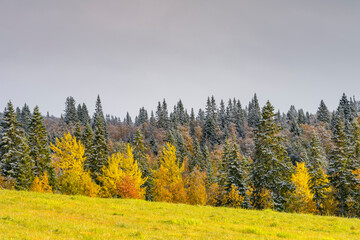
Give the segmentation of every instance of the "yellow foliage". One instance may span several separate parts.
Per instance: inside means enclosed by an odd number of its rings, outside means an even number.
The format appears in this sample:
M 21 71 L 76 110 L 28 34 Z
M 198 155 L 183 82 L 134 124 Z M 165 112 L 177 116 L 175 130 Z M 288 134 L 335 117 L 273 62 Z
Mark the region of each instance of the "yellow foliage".
M 46 193 L 52 193 L 52 188 L 49 184 L 47 173 L 48 172 L 44 172 L 44 175 L 40 177 L 42 178 L 40 180 L 37 176 L 34 180 L 31 186 L 31 191 Z
M 296 189 L 295 190 L 290 198 L 288 209 L 292 211 L 303 213 L 312 213 L 316 212 L 316 205 L 314 201 L 313 200 L 314 195 L 311 192 L 309 185 L 310 176 L 304 162 L 302 162 L 297 164 L 297 166 L 295 170 L 295 174 L 292 175 L 292 181 L 294 184 Z
M 198 166 L 196 166 L 195 170 L 191 173 L 189 179 L 188 198 L 188 202 L 193 205 L 205 205 L 207 202 L 207 196 L 205 182 L 206 184 L 206 174 L 205 172 L 201 172 Z
M 37 177 L 36 176 L 31 186 L 31 191 L 39 192 L 43 192 L 42 186 L 39 178 Z
M 130 181 L 132 185 L 133 184 L 132 188 L 137 192 L 136 197 L 143 199 L 145 194 L 146 189 L 141 187 L 145 183 L 148 178 L 142 178 L 142 173 L 138 166 L 137 162 L 134 158 L 132 152 L 132 148 L 127 144 L 127 155 L 121 153 L 113 154 L 108 158 L 108 165 L 102 167 L 102 175 L 97 178 L 103 184 L 102 195 L 104 197 L 108 197 L 115 196 L 119 189 L 117 188 L 122 188 L 122 184 L 129 184 Z M 126 179 L 126 181 L 123 180 Z
M 163 160 L 158 170 L 154 172 L 154 196 L 156 201 L 162 201 L 178 203 L 185 203 L 187 196 L 184 185 L 184 181 L 182 175 L 184 171 L 184 165 L 177 164 L 176 155 L 176 148 L 168 142 L 167 145 L 163 147 Z
M 231 189 L 228 193 L 226 193 L 224 198 L 224 202 L 226 206 L 235 207 L 240 207 L 244 200 L 244 197 L 241 196 L 238 191 L 237 187 L 234 184 L 233 186 L 232 184 Z
M 84 156 L 85 148 L 80 142 L 77 142 L 75 137 L 72 137 L 70 133 L 66 133 L 59 141 L 58 137 L 56 140 L 56 144 L 54 146 L 51 142 L 50 148 L 55 152 L 55 155 L 59 160 L 54 162 L 55 167 L 61 170 L 64 174 L 69 171 L 74 172 L 83 172 L 85 168 L 83 168 L 86 157 Z
M 67 133 L 60 140 L 56 138 L 56 145 L 51 144 L 50 147 L 55 153 L 54 156 L 56 159 L 53 164 L 59 172 L 60 176 L 59 178 L 60 188 L 63 193 L 68 194 L 79 194 L 94 197 L 98 195 L 99 187 L 92 180 L 89 172 L 84 170 L 84 163 L 86 159 L 84 156 L 85 147 L 81 143 L 76 141 L 76 138 Z

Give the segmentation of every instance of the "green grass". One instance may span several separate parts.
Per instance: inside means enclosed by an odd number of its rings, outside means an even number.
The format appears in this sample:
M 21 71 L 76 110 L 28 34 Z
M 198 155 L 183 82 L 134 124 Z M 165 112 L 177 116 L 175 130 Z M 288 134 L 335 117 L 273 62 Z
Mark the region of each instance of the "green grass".
M 261 211 L 225 208 L 221 208 L 150 202 L 139 200 L 105 199 L 90 198 L 82 196 L 72 196 L 0 190 L 0 239 L 136 239 L 338 239 L 360 239 L 360 220 L 334 217 L 327 217 L 299 214 L 280 213 L 269 210 Z

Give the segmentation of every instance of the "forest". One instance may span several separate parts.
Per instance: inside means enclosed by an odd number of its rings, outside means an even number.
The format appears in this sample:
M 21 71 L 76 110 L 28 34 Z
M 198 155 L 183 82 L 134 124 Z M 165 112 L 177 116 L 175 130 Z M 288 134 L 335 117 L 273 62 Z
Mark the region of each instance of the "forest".
M 251 209 L 272 209 L 279 211 L 350 217 L 360 217 L 360 102 L 343 93 L 336 110 L 330 111 L 323 100 L 314 114 L 291 106 L 287 113 L 276 112 L 269 100 L 261 108 L 256 94 L 245 107 L 237 98 L 217 102 L 213 96 L 207 99 L 205 108 L 195 113 L 193 109 L 185 109 L 181 99 L 170 111 L 165 99 L 158 104 L 154 113 L 142 107 L 134 119 L 128 113 L 123 119 L 103 113 L 100 96 L 96 98 L 94 115 L 90 116 L 86 103 L 77 103 L 73 97 L 66 97 L 64 113 L 59 117 L 42 114 L 38 106 L 31 110 L 27 104 L 16 108 L 10 100 L 1 116 L 0 131 L 0 188 L 107 198 L 129 198 L 163 202 L 218 206 Z

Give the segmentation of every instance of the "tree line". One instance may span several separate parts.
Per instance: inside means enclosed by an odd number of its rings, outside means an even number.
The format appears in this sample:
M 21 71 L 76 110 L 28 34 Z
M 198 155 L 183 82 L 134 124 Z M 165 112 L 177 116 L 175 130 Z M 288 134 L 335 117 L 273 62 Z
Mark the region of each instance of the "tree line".
M 193 108 L 189 112 L 180 100 L 169 114 L 166 101 L 159 102 L 155 112 L 149 113 L 143 106 L 133 121 L 129 113 L 122 119 L 103 113 L 100 96 L 96 101 L 94 114 L 91 118 L 85 102 L 77 105 L 73 97 L 66 98 L 64 114 L 59 118 L 47 115 L 42 116 L 37 105 L 31 113 L 28 105 L 15 108 L 10 101 L 1 116 L 0 145 L 0 188 L 86 195 L 96 197 L 138 198 L 153 201 L 261 209 L 269 208 L 281 211 L 360 217 L 360 131 L 359 102 L 343 94 L 336 110 L 330 112 L 324 101 L 320 102 L 317 112 L 313 114 L 291 106 L 287 113 L 276 112 L 269 101 L 260 109 L 256 94 L 244 108 L 238 99 L 230 99 L 226 104 L 222 99 L 218 105 L 213 96 L 207 99 L 206 108 L 195 113 Z

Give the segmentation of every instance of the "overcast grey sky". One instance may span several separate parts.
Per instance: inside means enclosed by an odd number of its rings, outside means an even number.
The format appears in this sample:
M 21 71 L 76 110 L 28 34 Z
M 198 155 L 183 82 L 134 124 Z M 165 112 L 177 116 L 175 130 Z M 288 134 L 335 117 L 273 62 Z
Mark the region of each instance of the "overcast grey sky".
M 291 104 L 312 112 L 316 111 L 320 100 L 324 99 L 330 109 L 335 109 L 343 92 L 349 96 L 356 95 L 360 100 L 360 1 L 341 0 L 297 1 L 186 0 L 100 1 L 84 0 L 40 1 L 0 0 L 0 108 L 4 108 L 10 98 L 15 105 L 23 105 L 25 101 L 33 108 L 37 103 L 44 115 L 47 111 L 57 116 L 63 112 L 66 96 L 72 96 L 80 103 L 85 102 L 93 112 L 97 94 L 100 94 L 105 112 L 122 117 L 128 111 L 134 116 L 143 105 L 148 109 L 155 109 L 158 101 L 166 97 L 170 110 L 180 97 L 186 107 L 204 107 L 208 95 L 214 95 L 217 100 L 238 97 L 245 106 L 256 91 L 262 105 L 268 99 L 282 111 L 287 111 Z

